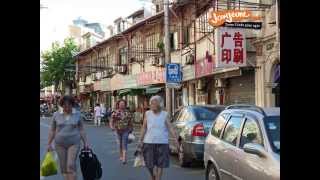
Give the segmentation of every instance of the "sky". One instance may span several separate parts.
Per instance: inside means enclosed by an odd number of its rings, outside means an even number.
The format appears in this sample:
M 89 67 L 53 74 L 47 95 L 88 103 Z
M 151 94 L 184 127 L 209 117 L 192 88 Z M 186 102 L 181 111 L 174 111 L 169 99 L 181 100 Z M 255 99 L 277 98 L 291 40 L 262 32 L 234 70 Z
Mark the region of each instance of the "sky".
M 148 3 L 149 0 L 83 0 L 40 0 L 40 3 L 49 8 L 46 9 L 40 9 L 40 52 L 50 48 L 52 42 L 57 41 L 62 42 L 65 37 L 66 39 L 68 32 L 68 25 L 71 25 L 73 20 L 81 17 L 89 22 L 97 22 L 106 25 L 113 25 L 113 21 L 121 16 L 126 17 L 135 11 L 143 7 L 144 3 Z

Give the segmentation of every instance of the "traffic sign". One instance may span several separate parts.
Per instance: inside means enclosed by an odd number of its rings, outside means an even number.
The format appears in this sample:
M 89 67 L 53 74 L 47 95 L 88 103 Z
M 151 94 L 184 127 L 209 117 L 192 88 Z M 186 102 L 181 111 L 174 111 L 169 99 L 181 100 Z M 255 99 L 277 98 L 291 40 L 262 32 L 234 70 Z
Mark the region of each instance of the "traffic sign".
M 176 63 L 169 63 L 171 64 L 166 64 L 166 83 L 169 84 L 180 84 L 182 80 L 182 75 L 181 68 L 180 64 Z

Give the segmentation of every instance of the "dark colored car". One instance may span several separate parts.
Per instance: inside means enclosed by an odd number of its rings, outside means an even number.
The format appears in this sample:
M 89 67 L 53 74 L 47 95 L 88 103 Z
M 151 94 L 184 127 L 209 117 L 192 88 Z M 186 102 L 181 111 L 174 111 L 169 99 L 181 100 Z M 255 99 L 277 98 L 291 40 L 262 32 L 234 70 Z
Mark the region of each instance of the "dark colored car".
M 188 165 L 195 160 L 199 161 L 203 161 L 204 145 L 206 137 L 210 130 L 213 120 L 217 117 L 219 113 L 226 108 L 223 106 L 210 106 L 193 105 L 189 106 L 183 107 L 180 111 L 175 113 L 172 120 L 172 124 L 177 133 L 179 137 L 179 147 L 177 147 L 173 138 L 170 134 L 169 142 L 170 152 L 178 154 L 180 166 L 184 167 Z

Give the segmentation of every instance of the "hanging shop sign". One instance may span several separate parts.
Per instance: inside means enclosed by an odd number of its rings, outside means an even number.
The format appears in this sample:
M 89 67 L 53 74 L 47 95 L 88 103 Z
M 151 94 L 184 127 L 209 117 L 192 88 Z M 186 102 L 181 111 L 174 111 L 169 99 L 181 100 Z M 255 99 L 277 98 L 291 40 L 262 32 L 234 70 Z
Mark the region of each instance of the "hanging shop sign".
M 141 73 L 137 75 L 137 83 L 139 86 L 142 85 L 147 85 L 154 84 L 165 83 L 165 69 L 163 68 L 160 69 L 155 71 L 145 72 Z
M 183 79 L 181 80 L 186 81 L 191 80 L 195 78 L 195 69 L 194 65 L 189 65 L 191 66 L 184 66 L 182 69 L 182 77 Z
M 103 78 L 105 79 L 101 79 L 100 85 L 101 87 L 100 86 L 101 90 L 102 91 L 111 91 L 110 82 L 110 78 Z
M 112 77 L 110 82 L 111 84 L 111 89 L 112 91 L 122 89 L 123 81 L 122 75 L 118 74 L 116 74 L 116 75 Z
M 246 40 L 245 33 L 243 29 L 230 28 L 220 27 L 221 28 L 217 28 L 217 30 L 215 34 L 215 41 L 216 47 L 215 45 L 216 59 L 216 68 L 225 67 L 235 67 L 246 66 L 247 59 L 246 52 Z
M 197 60 L 195 64 L 195 77 L 197 78 L 209 75 L 213 73 L 214 65 L 214 61 L 211 59 L 213 59 L 211 55 L 209 56 L 208 56 L 202 60 Z
M 128 76 L 123 76 L 123 80 L 122 78 L 123 84 L 123 89 L 130 88 L 136 88 L 137 86 L 137 75 L 126 75 Z
M 225 23 L 225 22 L 229 23 L 234 22 L 240 22 L 245 20 L 248 21 L 253 21 L 260 20 L 261 18 L 261 16 L 255 16 L 251 11 L 245 10 L 224 10 L 222 11 L 212 11 L 210 14 L 209 20 L 209 24 L 215 27 L 223 26 Z

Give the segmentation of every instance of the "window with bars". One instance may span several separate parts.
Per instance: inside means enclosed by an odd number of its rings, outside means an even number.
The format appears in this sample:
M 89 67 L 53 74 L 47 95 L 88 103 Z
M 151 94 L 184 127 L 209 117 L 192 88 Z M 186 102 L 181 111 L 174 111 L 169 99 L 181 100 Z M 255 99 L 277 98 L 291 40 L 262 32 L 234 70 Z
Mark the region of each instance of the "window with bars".
M 198 24 L 197 22 L 198 26 L 197 28 L 198 30 L 198 38 L 201 38 L 208 34 L 208 33 L 213 32 L 213 27 L 208 23 L 209 13 L 210 12 L 206 12 L 204 13 L 198 17 Z
M 138 62 L 139 61 L 143 60 L 144 55 L 143 52 L 143 45 L 142 36 L 141 34 L 137 34 L 133 36 L 131 42 L 131 57 L 135 58 Z
M 159 48 L 158 50 L 157 45 L 160 40 L 160 34 L 158 33 L 150 33 L 150 34 L 146 36 L 146 47 L 145 49 L 147 53 L 148 51 L 147 55 L 149 56 L 154 55 L 150 52 L 159 52 Z
M 120 48 L 119 51 L 119 55 L 120 65 L 126 65 L 127 63 L 127 51 L 128 53 L 127 49 L 128 51 L 127 47 L 122 47 L 124 48 Z
M 178 32 L 173 32 L 171 33 L 170 34 L 170 47 L 171 51 L 179 50 L 177 49 L 179 48 L 178 41 Z

